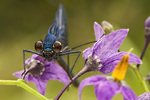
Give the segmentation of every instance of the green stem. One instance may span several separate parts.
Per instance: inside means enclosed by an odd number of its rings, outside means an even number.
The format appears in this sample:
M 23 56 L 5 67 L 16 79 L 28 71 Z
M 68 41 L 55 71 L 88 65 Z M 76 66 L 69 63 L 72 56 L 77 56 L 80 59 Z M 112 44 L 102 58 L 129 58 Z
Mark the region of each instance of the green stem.
M 128 65 L 133 69 L 137 76 L 140 82 L 142 83 L 143 87 L 147 93 L 148 91 L 149 93 L 149 90 L 145 81 L 141 73 L 137 67 L 131 64 Z
M 32 88 L 30 87 L 26 84 L 25 85 L 25 80 L 19 79 L 17 81 L 13 80 L 0 80 L 0 85 L 15 85 L 23 88 L 31 93 L 42 100 L 50 100 L 48 99 L 44 96 L 42 95 L 38 92 Z

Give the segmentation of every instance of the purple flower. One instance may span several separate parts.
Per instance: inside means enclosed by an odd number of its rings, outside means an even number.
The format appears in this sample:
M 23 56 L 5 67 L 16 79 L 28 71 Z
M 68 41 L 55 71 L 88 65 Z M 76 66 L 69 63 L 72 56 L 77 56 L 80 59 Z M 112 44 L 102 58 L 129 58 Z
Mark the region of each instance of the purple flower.
M 117 94 L 121 93 L 123 95 L 124 100 L 137 100 L 136 94 L 134 92 L 131 88 L 129 88 L 129 86 L 127 84 L 123 83 L 124 81 L 121 81 L 122 83 L 117 83 L 117 82 L 115 82 L 114 81 L 110 79 L 110 76 L 108 81 L 108 77 L 105 76 L 101 76 L 101 75 L 94 75 L 94 76 L 91 76 L 85 79 L 80 83 L 80 86 L 79 86 L 79 100 L 81 100 L 81 92 L 82 92 L 83 87 L 87 86 L 87 85 L 94 85 L 95 93 L 96 94 L 97 100 L 111 100 Z M 121 84 L 123 83 L 124 85 Z
M 138 100 L 150 100 L 150 93 L 149 92 L 145 92 L 147 93 L 144 93 L 139 96 L 138 95 Z
M 97 42 L 91 47 L 86 49 L 86 50 L 83 51 L 83 56 L 85 60 L 86 60 L 91 57 L 92 57 L 93 60 L 97 63 L 97 67 L 96 70 L 97 70 L 103 73 L 103 74 L 107 74 L 113 71 L 114 68 L 121 59 L 124 54 L 127 54 L 127 52 L 118 52 L 120 46 L 127 35 L 128 31 L 128 29 L 121 29 L 111 33 L 107 35 L 104 35 L 105 33 L 102 28 L 99 24 L 95 22 L 94 25 L 94 27 L 96 39 Z M 141 64 L 142 62 L 137 56 L 131 53 L 129 54 L 130 56 L 129 63 L 134 63 Z
M 67 84 L 69 81 L 70 80 L 67 74 L 62 68 L 62 67 L 55 63 L 55 61 L 54 60 L 50 61 L 52 62 L 44 61 L 44 58 L 42 58 L 39 56 L 35 54 L 33 54 L 30 58 L 25 61 L 25 66 L 26 64 L 28 68 L 29 66 L 30 71 L 27 73 L 26 74 L 25 79 L 28 83 L 30 81 L 34 83 L 36 86 L 40 94 L 41 93 L 43 95 L 45 94 L 46 88 L 46 87 L 48 80 L 60 80 L 58 81 L 65 83 L 63 84 Z M 19 78 L 21 78 L 21 74 L 23 73 L 23 69 L 22 71 L 17 72 L 16 71 L 13 75 Z M 27 70 L 28 72 L 28 69 Z

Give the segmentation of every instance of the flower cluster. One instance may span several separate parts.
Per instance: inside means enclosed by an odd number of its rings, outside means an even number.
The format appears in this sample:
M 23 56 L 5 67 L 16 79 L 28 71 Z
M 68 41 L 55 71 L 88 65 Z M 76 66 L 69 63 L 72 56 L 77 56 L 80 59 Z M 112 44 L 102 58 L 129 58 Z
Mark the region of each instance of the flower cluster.
M 99 71 L 104 74 L 107 74 L 112 72 L 112 76 L 105 75 L 101 75 L 101 74 L 88 77 L 81 81 L 80 85 L 79 86 L 79 100 L 81 100 L 81 93 L 84 87 L 88 85 L 94 85 L 95 93 L 97 100 L 110 100 L 117 94 L 121 93 L 124 99 L 125 100 L 150 100 L 150 94 L 149 92 L 142 94 L 138 98 L 134 92 L 127 84 L 124 80 L 127 70 L 129 64 L 131 63 L 142 64 L 142 62 L 140 58 L 134 54 L 129 52 L 120 52 L 119 48 L 126 37 L 129 30 L 130 29 L 121 29 L 114 31 L 113 26 L 109 23 L 105 21 L 103 24 L 104 28 L 102 28 L 96 21 L 94 24 L 94 29 L 95 33 L 96 41 L 93 45 L 93 46 L 88 48 L 83 51 L 83 56 L 85 61 L 85 65 L 83 69 L 89 69 L 87 70 L 82 70 L 74 77 L 70 80 L 66 72 L 53 60 L 49 62 L 48 61 L 44 61 L 44 59 L 39 56 L 35 54 L 30 57 L 32 58 L 27 59 L 25 63 L 27 67 L 27 71 L 22 75 L 23 70 L 15 73 L 14 74 L 15 76 L 19 78 L 23 77 L 27 82 L 31 81 L 31 82 L 35 83 L 36 86 L 39 92 L 43 95 L 45 94 L 46 86 L 48 80 L 58 80 L 66 85 L 64 88 L 54 100 L 58 100 L 63 93 L 69 86 L 72 82 L 86 72 L 93 71 Z M 146 30 L 149 29 L 150 22 L 148 17 L 145 24 Z M 112 32 L 107 35 L 105 33 L 103 29 L 107 29 L 107 32 Z M 138 67 L 133 67 L 133 69 L 139 70 Z
M 123 94 L 124 100 L 137 100 L 137 98 L 134 92 L 123 80 L 125 76 L 128 64 L 129 63 L 134 63 L 141 64 L 142 62 L 137 56 L 131 53 L 130 52 L 128 56 L 127 54 L 126 56 L 127 52 L 118 52 L 120 46 L 123 41 L 127 35 L 128 29 L 121 29 L 111 33 L 110 34 L 105 36 L 101 26 L 98 24 L 96 23 L 94 24 L 95 28 L 95 33 L 97 42 L 90 48 L 87 49 L 83 51 L 83 55 L 85 60 L 92 57 L 93 61 L 97 63 L 96 70 L 100 71 L 105 74 L 107 74 L 113 71 L 112 77 L 111 78 L 107 76 L 99 75 L 92 76 L 85 79 L 80 83 L 79 90 L 79 99 L 81 100 L 81 92 L 83 88 L 84 87 L 88 85 L 94 85 L 96 97 L 97 97 L 97 100 L 111 100 L 113 96 L 119 93 Z
M 91 47 L 86 49 L 86 50 L 83 51 L 83 56 L 85 60 L 91 57 L 93 58 L 93 59 L 98 65 L 96 70 L 97 70 L 103 73 L 103 74 L 107 74 L 113 71 L 114 68 L 121 59 L 124 54 L 127 54 L 127 52 L 118 52 L 120 46 L 127 35 L 128 31 L 128 29 L 121 29 L 111 33 L 107 35 L 104 35 L 105 33 L 102 28 L 99 24 L 95 22 L 94 26 L 96 39 L 97 42 Z M 140 64 L 142 63 L 140 59 L 135 55 L 131 53 L 130 52 L 130 56 L 129 63 L 135 63 Z

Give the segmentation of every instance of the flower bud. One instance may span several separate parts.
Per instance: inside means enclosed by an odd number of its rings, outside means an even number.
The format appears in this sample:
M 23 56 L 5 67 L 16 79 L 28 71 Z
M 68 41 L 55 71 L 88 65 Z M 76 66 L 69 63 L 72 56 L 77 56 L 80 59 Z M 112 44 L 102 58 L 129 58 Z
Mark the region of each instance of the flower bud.
M 146 19 L 145 24 L 145 37 L 147 40 L 148 43 L 150 40 L 150 16 Z
M 146 50 L 149 44 L 150 40 L 150 16 L 146 19 L 145 24 L 145 44 L 140 58 L 142 60 L 144 56 Z M 141 65 L 137 64 L 137 68 L 139 68 L 139 66 Z
M 150 29 L 150 16 L 146 19 L 145 23 L 145 27 L 149 27 Z
M 101 25 L 102 23 L 102 27 L 106 34 L 112 33 L 114 30 L 113 26 L 108 22 L 106 21 L 102 21 Z

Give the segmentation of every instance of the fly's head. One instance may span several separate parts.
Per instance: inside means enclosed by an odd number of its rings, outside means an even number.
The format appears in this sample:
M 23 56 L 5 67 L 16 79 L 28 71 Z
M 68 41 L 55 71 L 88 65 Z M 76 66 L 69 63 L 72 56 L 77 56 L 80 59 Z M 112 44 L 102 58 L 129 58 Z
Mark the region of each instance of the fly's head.
M 53 44 L 49 42 L 43 42 L 43 48 L 42 52 L 43 56 L 45 59 L 46 60 L 51 61 L 53 57 L 55 54 L 54 50 L 53 49 Z
M 53 57 L 54 58 L 58 58 L 56 57 L 55 56 L 61 51 L 62 47 L 62 46 L 61 42 L 57 41 L 55 41 L 55 43 L 46 42 L 38 41 L 35 43 L 35 50 L 40 53 L 42 53 L 43 57 L 45 58 L 45 60 L 51 61 Z

